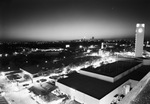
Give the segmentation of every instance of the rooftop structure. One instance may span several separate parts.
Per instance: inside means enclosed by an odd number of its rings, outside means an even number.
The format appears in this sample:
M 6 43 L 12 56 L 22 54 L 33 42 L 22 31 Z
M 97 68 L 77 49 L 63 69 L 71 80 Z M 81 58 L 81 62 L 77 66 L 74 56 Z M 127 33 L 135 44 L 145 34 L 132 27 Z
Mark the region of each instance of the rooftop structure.
M 140 62 L 132 61 L 128 60 L 126 61 L 117 61 L 113 63 L 109 63 L 105 65 L 102 64 L 101 66 L 96 68 L 90 67 L 82 69 L 80 70 L 82 70 L 98 74 L 100 74 L 108 76 L 114 77 L 127 70 L 139 64 L 140 64 Z
M 22 73 L 22 70 L 13 70 L 15 71 L 8 72 L 4 75 L 10 75 L 20 73 Z
M 102 64 L 100 67 L 94 68 L 91 66 L 87 68 L 82 68 L 84 69 L 79 70 L 79 73 L 87 76 L 103 80 L 110 82 L 112 82 L 112 83 L 120 79 L 130 73 L 135 70 L 142 65 L 142 63 L 131 60 L 125 60 L 127 61 L 123 60 L 125 61 L 118 61 L 111 63 L 106 64 Z
M 21 68 L 24 70 L 34 75 L 35 74 L 37 74 L 40 70 L 41 72 L 42 68 L 38 68 L 35 64 L 34 66 L 32 66 Z

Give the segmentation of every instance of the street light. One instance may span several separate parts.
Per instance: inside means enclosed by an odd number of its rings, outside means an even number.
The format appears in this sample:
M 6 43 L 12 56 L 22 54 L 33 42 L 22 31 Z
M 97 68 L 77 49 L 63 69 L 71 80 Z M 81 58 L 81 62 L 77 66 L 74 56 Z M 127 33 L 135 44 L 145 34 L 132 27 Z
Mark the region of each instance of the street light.
M 48 61 L 45 61 L 46 64 Z
M 6 57 L 9 55 L 6 53 L 5 56 Z
M 2 76 L 3 78 L 5 75 L 5 73 L 3 72 L 0 73 Z

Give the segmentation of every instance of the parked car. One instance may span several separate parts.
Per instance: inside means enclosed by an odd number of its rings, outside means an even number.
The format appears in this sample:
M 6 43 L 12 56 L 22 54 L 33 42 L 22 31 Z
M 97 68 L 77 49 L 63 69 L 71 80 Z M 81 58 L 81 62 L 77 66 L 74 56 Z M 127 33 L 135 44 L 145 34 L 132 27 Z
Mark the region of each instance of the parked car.
M 29 84 L 25 84 L 22 86 L 29 86 Z

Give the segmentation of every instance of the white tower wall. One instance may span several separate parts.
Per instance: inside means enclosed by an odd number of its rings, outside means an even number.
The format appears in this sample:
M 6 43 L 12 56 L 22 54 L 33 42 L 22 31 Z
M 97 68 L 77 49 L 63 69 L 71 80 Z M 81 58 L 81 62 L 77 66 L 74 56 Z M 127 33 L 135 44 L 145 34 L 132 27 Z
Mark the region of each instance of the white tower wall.
M 137 24 L 136 27 L 136 32 L 135 45 L 135 57 L 142 57 L 143 49 L 144 35 L 145 28 L 145 24 Z

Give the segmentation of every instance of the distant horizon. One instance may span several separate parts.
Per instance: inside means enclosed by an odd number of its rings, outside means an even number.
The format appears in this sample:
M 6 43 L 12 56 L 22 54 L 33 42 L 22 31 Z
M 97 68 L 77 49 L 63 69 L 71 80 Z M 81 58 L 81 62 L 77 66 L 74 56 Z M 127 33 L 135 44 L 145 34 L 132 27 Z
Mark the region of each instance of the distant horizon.
M 82 37 L 81 39 L 77 39 L 65 40 L 36 40 L 22 39 L 0 39 L 1 43 L 2 41 L 6 42 L 4 41 L 15 42 L 54 42 L 67 41 L 72 41 L 79 40 L 83 39 Z M 135 40 L 135 37 L 130 37 L 132 38 L 102 38 L 104 39 L 100 38 L 94 38 L 94 40 Z M 145 41 L 150 41 L 150 38 L 146 38 L 146 39 L 143 40 Z M 84 39 L 87 40 L 90 40 L 92 37 L 88 39 Z

